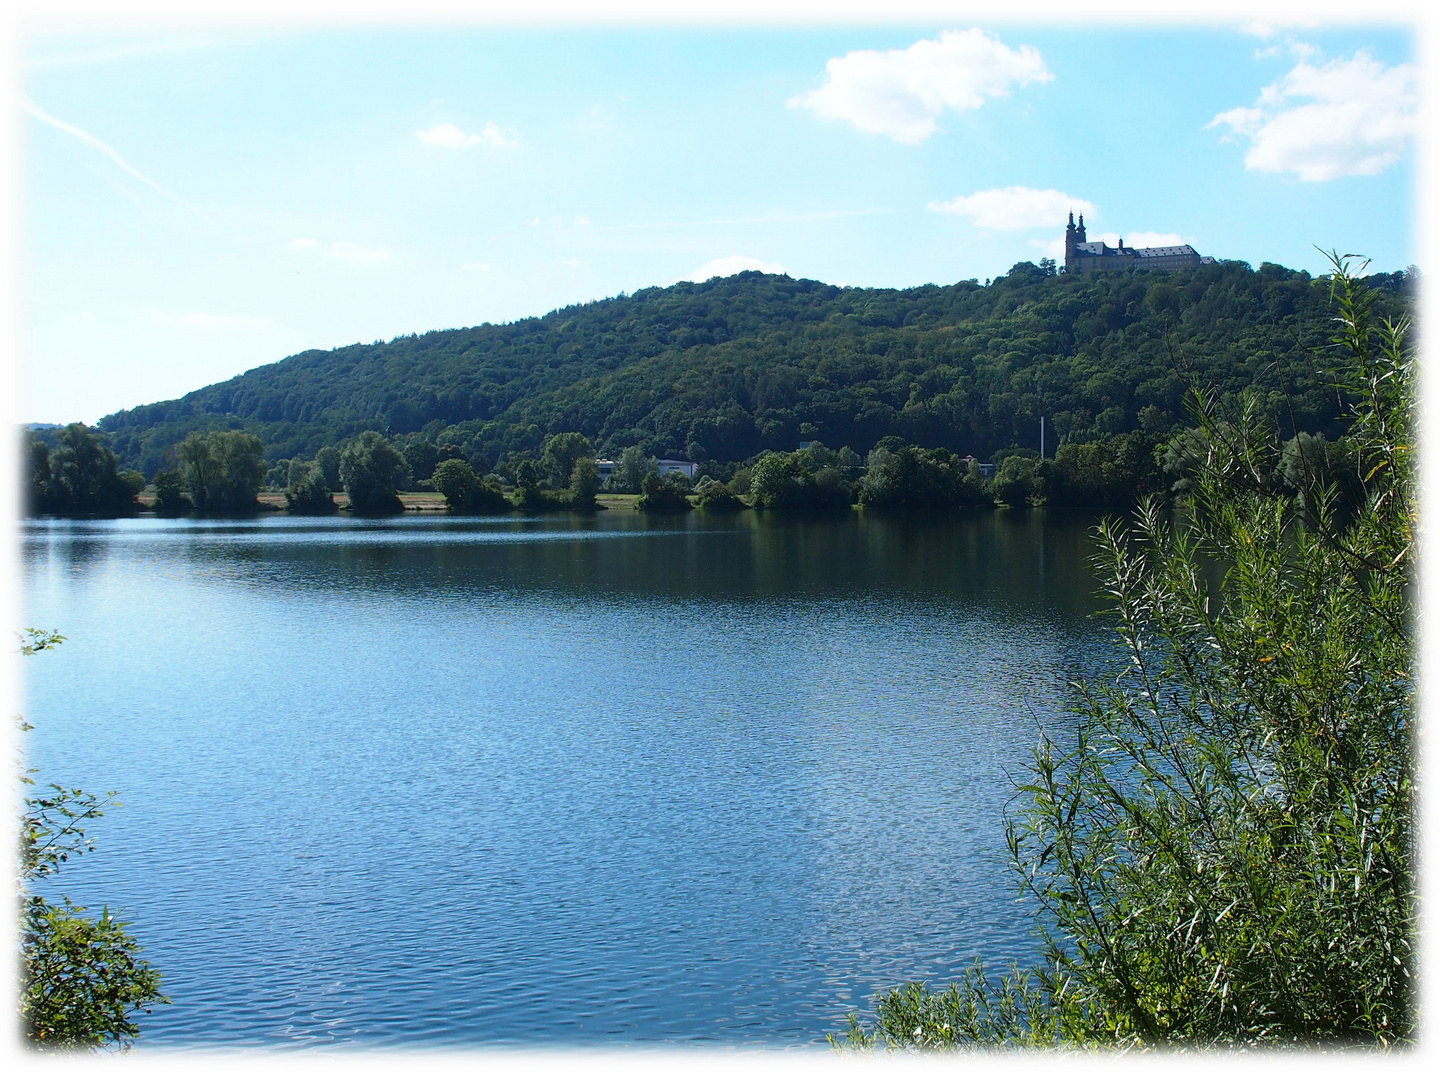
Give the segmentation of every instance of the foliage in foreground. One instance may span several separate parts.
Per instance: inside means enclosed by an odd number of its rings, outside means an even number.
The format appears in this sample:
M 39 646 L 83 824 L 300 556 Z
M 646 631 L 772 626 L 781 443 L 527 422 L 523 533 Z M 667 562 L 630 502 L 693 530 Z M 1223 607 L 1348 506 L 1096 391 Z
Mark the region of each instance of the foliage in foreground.
M 994 985 L 977 969 L 940 994 L 913 983 L 881 995 L 873 1029 L 855 1020 L 836 1046 L 918 1048 L 985 1045 L 1216 1046 L 1404 1045 L 1415 1038 L 1416 893 L 1414 875 L 1412 739 L 1414 722 L 1412 373 L 1403 324 L 1373 319 L 1374 297 L 1338 257 L 1332 287 L 1339 309 L 1334 386 L 1352 414 L 1353 482 L 1364 491 L 1359 507 L 1342 514 L 1340 487 L 1297 457 L 1303 488 L 1298 498 L 1264 482 L 1284 467 L 1281 440 L 1252 401 L 1223 419 L 1213 396 L 1199 395 L 1195 410 L 1204 447 L 1190 478 L 1188 517 L 1172 524 L 1153 502 L 1143 505 L 1132 528 L 1102 525 L 1098 562 L 1128 663 L 1117 681 L 1078 686 L 1076 731 L 1066 745 L 1042 738 L 1031 782 L 1020 789 L 1023 807 L 1006 821 L 1012 861 L 1038 907 L 1045 962 Z
M 138 1034 L 137 1015 L 169 1000 L 160 995 L 160 974 L 139 956 L 138 942 L 106 908 L 94 919 L 63 896 L 58 906 L 31 892 L 32 885 L 56 872 L 70 857 L 94 849 L 86 827 L 114 803 L 114 791 L 101 796 L 52 784 L 41 794 L 26 797 L 20 835 L 21 1024 L 26 1038 L 40 1050 L 75 1050 L 108 1047 L 126 1049 Z M 25 656 L 57 646 L 63 637 L 31 629 L 21 641 Z M 28 772 L 20 778 L 25 785 L 35 785 Z

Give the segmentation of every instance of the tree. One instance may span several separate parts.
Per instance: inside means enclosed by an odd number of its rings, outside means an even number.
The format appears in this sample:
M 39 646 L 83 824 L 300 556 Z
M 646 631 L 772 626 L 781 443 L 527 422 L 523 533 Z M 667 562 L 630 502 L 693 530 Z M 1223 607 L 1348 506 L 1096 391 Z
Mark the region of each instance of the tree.
M 768 452 L 753 465 L 750 480 L 751 503 L 758 509 L 783 508 L 848 509 L 854 500 L 851 480 L 833 463 L 836 455 L 816 442 L 806 449 L 790 453 Z
M 703 510 L 721 512 L 728 512 L 748 509 L 747 505 L 726 484 L 706 476 L 696 483 L 695 490 L 698 497 L 698 507 Z
M 97 919 L 63 898 L 58 906 L 31 891 L 33 885 L 58 871 L 71 857 L 94 849 L 86 828 L 115 804 L 113 791 L 102 797 L 50 783 L 45 794 L 25 797 L 20 838 L 21 987 L 20 1000 L 22 1027 L 26 1038 L 42 1050 L 74 1050 L 113 1046 L 124 1050 L 138 1034 L 137 1013 L 149 1013 L 152 1005 L 169 1001 L 160 994 L 160 974 L 141 958 L 137 940 L 105 908 Z M 29 629 L 22 638 L 21 652 L 26 656 L 55 647 L 64 639 L 58 634 Z M 29 770 L 20 777 L 24 785 L 35 786 Z
M 594 458 L 594 448 L 589 439 L 577 432 L 565 432 L 548 437 L 545 442 L 540 466 L 552 488 L 563 488 L 569 484 L 576 461 L 583 458 Z
M 403 513 L 403 505 L 398 498 L 396 485 L 406 472 L 405 460 L 380 433 L 367 430 L 346 446 L 340 455 L 339 475 L 353 511 L 367 515 L 385 515 Z
M 81 424 L 69 424 L 60 434 L 54 451 L 38 440 L 32 441 L 30 449 L 30 481 L 27 502 L 31 513 L 46 513 L 64 517 L 98 516 L 113 517 L 133 514 L 138 508 L 136 496 L 143 486 L 143 478 L 132 472 L 117 472 L 117 459 L 98 433 Z
M 514 467 L 517 503 L 521 509 L 534 510 L 554 509 L 557 501 L 542 489 L 541 482 L 541 473 L 534 460 L 527 456 L 520 458 Z
M 641 497 L 636 501 L 636 509 L 647 512 L 664 513 L 686 512 L 691 510 L 692 506 L 687 497 L 688 484 L 683 473 L 671 472 L 662 477 L 656 470 L 643 477 Z
M 160 516 L 177 516 L 195 509 L 192 503 L 182 490 L 183 482 L 180 473 L 175 470 L 159 470 L 153 480 L 155 492 L 154 512 Z
M 263 483 L 266 471 L 263 456 L 263 445 L 258 437 L 243 431 L 213 431 L 205 434 L 193 432 L 176 447 L 176 454 L 185 486 L 197 509 L 203 513 L 230 514 L 253 512 L 257 507 L 256 496 Z
M 575 459 L 571 470 L 569 486 L 566 495 L 571 508 L 579 510 L 593 510 L 596 506 L 596 494 L 599 488 L 599 478 L 598 467 L 594 458 L 586 456 Z
M 343 489 L 343 484 L 339 475 L 340 453 L 338 448 L 332 445 L 326 445 L 316 452 L 315 462 L 323 469 L 325 485 L 333 491 Z
M 324 471 L 318 464 L 313 462 L 298 470 L 292 465 L 289 471 L 290 482 L 285 490 L 286 508 L 290 513 L 302 515 L 326 515 L 336 512 L 338 508 L 333 499 L 331 491 L 325 483 Z
M 640 493 L 645 476 L 655 468 L 655 459 L 646 454 L 639 446 L 631 446 L 622 450 L 615 463 L 610 482 L 611 490 L 629 493 Z
M 1035 972 L 992 983 L 979 979 L 937 994 L 913 983 L 882 996 L 874 1030 L 852 1022 L 848 1043 L 946 1047 L 989 1038 L 965 1021 L 1009 995 L 1023 1015 L 1007 1037 L 1087 1045 L 1306 1046 L 1357 1043 L 1390 1047 L 1414 1041 L 1417 916 L 1413 806 L 1415 481 L 1413 374 L 1404 321 L 1375 320 L 1376 299 L 1344 258 L 1335 257 L 1331 291 L 1339 310 L 1332 387 L 1348 409 L 1360 503 L 1350 515 L 1337 514 L 1337 486 L 1297 457 L 1299 496 L 1272 482 L 1283 458 L 1283 441 L 1253 395 L 1227 411 L 1213 392 L 1196 392 L 1193 406 L 1202 452 L 1191 470 L 1187 511 L 1176 521 L 1147 499 L 1130 529 L 1108 521 L 1100 530 L 1100 568 L 1126 662 L 1119 679 L 1078 685 L 1074 732 L 1043 737 L 1021 809 L 1006 822 L 1011 859 L 1038 914 L 1045 961 Z
M 434 490 L 444 494 L 449 512 L 467 514 L 492 514 L 501 513 L 514 509 L 496 482 L 480 478 L 466 461 L 452 457 L 436 465 L 432 478 Z

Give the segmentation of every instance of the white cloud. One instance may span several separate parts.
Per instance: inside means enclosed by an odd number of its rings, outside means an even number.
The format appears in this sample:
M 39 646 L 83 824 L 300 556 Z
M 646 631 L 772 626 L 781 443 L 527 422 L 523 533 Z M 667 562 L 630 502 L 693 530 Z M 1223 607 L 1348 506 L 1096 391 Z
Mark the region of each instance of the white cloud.
M 491 270 L 491 264 L 484 262 L 472 262 L 460 265 L 460 269 L 465 272 L 472 273 L 483 273 Z
M 319 247 L 319 242 L 312 238 L 299 237 L 292 240 L 287 243 L 287 248 L 298 250 L 312 250 Z
M 578 227 L 583 227 L 590 226 L 592 223 L 588 217 L 584 215 L 577 215 L 574 220 L 574 225 Z
M 787 101 L 787 107 L 811 108 L 820 118 L 846 121 L 861 131 L 886 135 L 899 142 L 917 144 L 935 132 L 937 118 L 946 110 L 978 109 L 988 97 L 1006 95 L 1011 85 L 1053 80 L 1038 51 L 1029 45 L 1012 50 L 993 35 L 979 29 L 961 31 L 945 31 L 935 40 L 924 39 L 903 50 L 859 50 L 826 61 L 826 81 L 820 88 Z
M 1231 133 L 1225 137 L 1244 136 L 1250 143 L 1244 161 L 1249 170 L 1293 173 L 1302 181 L 1323 181 L 1340 177 L 1376 175 L 1396 163 L 1417 126 L 1416 69 L 1406 63 L 1389 68 L 1361 49 L 1349 60 L 1336 60 L 1319 67 L 1303 61 L 1276 82 L 1264 88 L 1253 107 L 1238 107 L 1218 114 L 1207 126 L 1229 125 Z
M 487 122 L 479 133 L 467 134 L 453 124 L 447 123 L 415 132 L 416 138 L 425 145 L 448 149 L 462 149 L 481 144 L 500 149 L 512 148 L 517 144 L 511 139 L 507 138 L 498 126 L 493 122 Z
M 782 265 L 763 261 L 752 257 L 735 254 L 714 259 L 704 264 L 681 280 L 696 282 L 704 282 L 713 277 L 726 277 L 748 270 L 756 270 L 769 274 L 783 274 L 787 272 Z
M 1096 214 L 1096 207 L 1092 203 L 1053 189 L 1042 190 L 1014 186 L 980 191 L 968 196 L 960 196 L 948 202 L 930 202 L 927 207 L 932 211 L 969 216 L 981 229 L 1012 230 L 1065 225 L 1069 212 Z

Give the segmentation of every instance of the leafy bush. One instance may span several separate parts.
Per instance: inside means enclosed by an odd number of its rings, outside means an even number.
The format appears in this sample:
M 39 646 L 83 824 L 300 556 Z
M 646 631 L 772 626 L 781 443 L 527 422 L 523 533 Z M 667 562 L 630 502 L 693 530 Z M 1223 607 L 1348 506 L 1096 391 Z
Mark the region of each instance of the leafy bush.
M 945 508 L 963 506 L 990 505 L 992 501 L 976 473 L 972 476 L 967 463 L 946 449 L 923 449 L 902 445 L 897 450 L 884 445 L 873 449 L 867 457 L 867 469 L 860 483 L 860 502 L 868 508 Z
M 178 516 L 194 509 L 193 503 L 182 491 L 182 478 L 177 470 L 160 470 L 154 477 L 155 500 L 152 508 L 157 515 L 168 517 Z
M 817 443 L 808 448 L 790 453 L 767 452 L 752 466 L 749 486 L 752 506 L 765 509 L 848 509 L 854 501 L 854 487 L 850 478 L 835 461 L 836 455 Z M 840 453 L 851 454 L 846 447 Z
M 287 474 L 292 478 L 285 491 L 287 511 L 301 515 L 326 515 L 336 512 L 338 508 L 332 497 L 332 492 L 325 483 L 324 470 L 316 463 L 311 463 L 296 475 L 297 471 L 292 465 Z
M 696 484 L 695 491 L 698 496 L 698 507 L 703 510 L 718 512 L 731 512 L 749 508 L 746 503 L 725 484 L 705 476 Z
M 1413 372 L 1403 322 L 1375 321 L 1375 296 L 1339 257 L 1331 287 L 1340 313 L 1332 382 L 1350 408 L 1361 501 L 1349 517 L 1337 515 L 1338 489 L 1314 471 L 1301 474 L 1302 500 L 1270 481 L 1283 467 L 1283 442 L 1253 396 L 1227 412 L 1213 392 L 1195 394 L 1196 433 L 1204 452 L 1191 459 L 1187 510 L 1177 521 L 1147 499 L 1129 530 L 1111 521 L 1101 527 L 1098 564 L 1126 658 L 1120 678 L 1078 685 L 1074 732 L 1043 738 L 1022 808 L 1006 821 L 1011 859 L 1038 911 L 1045 958 L 1025 986 L 972 980 L 937 994 L 913 984 L 882 996 L 874 1029 L 853 1022 L 836 1044 L 921 1047 L 1021 1041 L 1112 1046 L 1404 1045 L 1414 1041 L 1417 914 L 1413 804 L 1415 486 Z M 1003 1008 L 1007 991 L 1023 1002 L 1013 1022 L 994 1030 L 949 1019 Z
M 75 1050 L 112 1046 L 125 1049 L 138 1034 L 136 1015 L 168 1000 L 160 994 L 160 974 L 140 957 L 137 940 L 105 908 L 96 920 L 64 898 L 58 906 L 31 892 L 33 884 L 55 873 L 71 857 L 94 849 L 86 830 L 91 822 L 103 816 L 104 807 L 115 806 L 113 791 L 102 797 L 51 783 L 44 794 L 25 797 L 20 834 L 20 1013 L 24 1036 L 40 1050 Z M 22 639 L 21 652 L 28 656 L 54 647 L 64 640 L 60 635 L 30 629 Z M 24 785 L 35 786 L 29 771 L 20 777 Z
M 435 490 L 444 495 L 450 512 L 465 514 L 497 514 L 512 510 L 513 506 L 495 481 L 478 477 L 467 461 L 453 458 L 440 462 L 434 469 L 432 480 Z
M 659 513 L 688 512 L 693 508 L 686 494 L 689 487 L 688 478 L 681 473 L 671 472 L 662 477 L 656 470 L 643 477 L 641 497 L 635 503 L 637 510 Z

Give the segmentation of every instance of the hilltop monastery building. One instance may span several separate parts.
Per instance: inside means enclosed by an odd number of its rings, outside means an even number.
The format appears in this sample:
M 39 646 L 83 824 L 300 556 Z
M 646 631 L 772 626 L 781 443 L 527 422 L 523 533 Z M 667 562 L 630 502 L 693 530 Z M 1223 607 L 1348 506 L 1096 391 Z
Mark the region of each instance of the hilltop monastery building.
M 1213 258 L 1203 257 L 1190 245 L 1143 248 L 1126 247 L 1121 237 L 1117 247 L 1110 247 L 1102 241 L 1087 242 L 1083 213 L 1077 225 L 1071 212 L 1065 235 L 1065 273 L 1077 273 L 1095 270 L 1115 270 L 1131 268 L 1142 270 L 1171 270 L 1198 266 L 1215 262 Z

